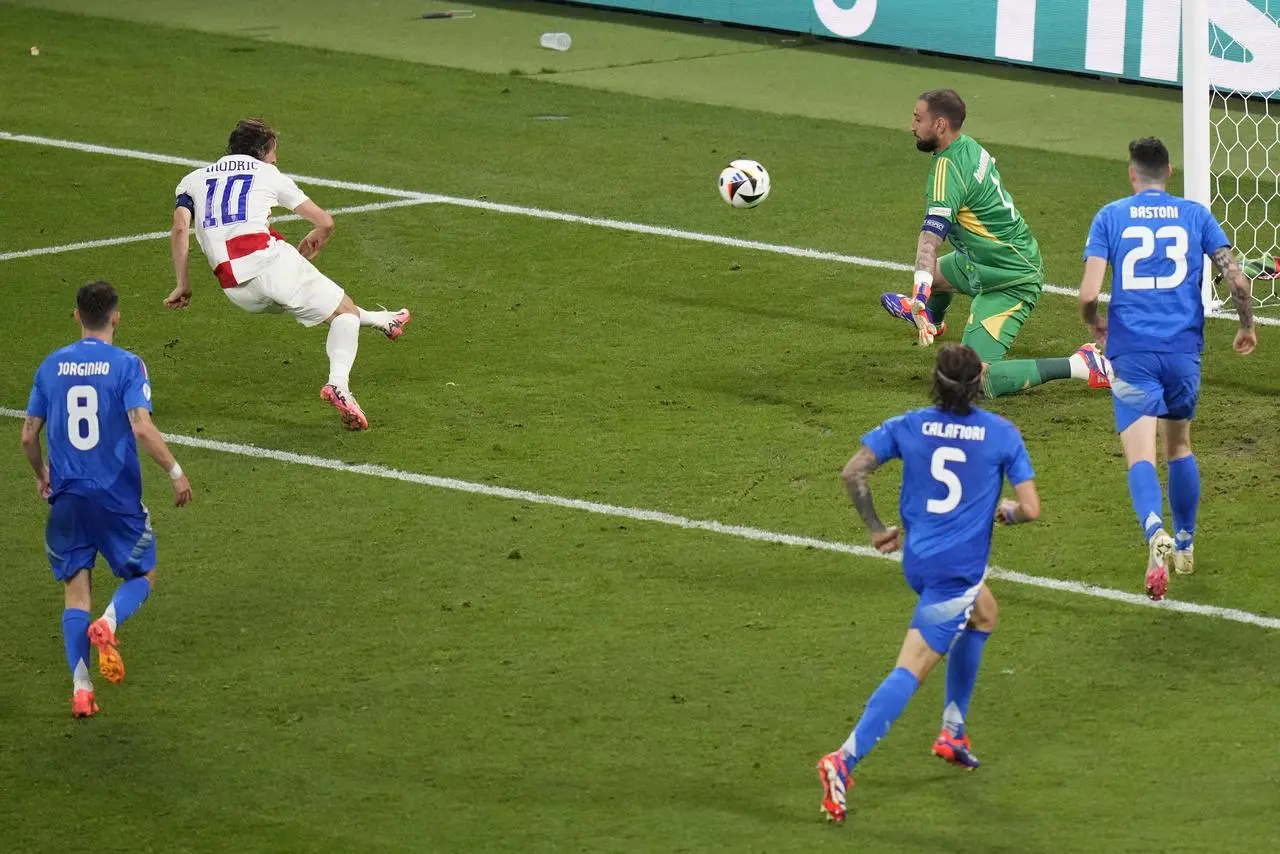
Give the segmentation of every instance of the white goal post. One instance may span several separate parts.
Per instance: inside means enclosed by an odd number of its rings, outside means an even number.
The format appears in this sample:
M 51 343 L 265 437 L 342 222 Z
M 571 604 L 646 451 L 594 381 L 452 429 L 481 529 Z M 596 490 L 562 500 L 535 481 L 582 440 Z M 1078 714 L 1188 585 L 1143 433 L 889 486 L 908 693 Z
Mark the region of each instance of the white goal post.
M 1184 196 L 1210 206 L 1221 222 L 1247 274 L 1253 279 L 1254 304 L 1264 308 L 1280 307 L 1276 272 L 1280 246 L 1280 92 L 1280 0 L 1182 0 L 1182 71 Z M 1227 297 L 1226 283 L 1215 283 L 1213 269 L 1207 270 L 1204 285 L 1205 308 L 1220 311 Z

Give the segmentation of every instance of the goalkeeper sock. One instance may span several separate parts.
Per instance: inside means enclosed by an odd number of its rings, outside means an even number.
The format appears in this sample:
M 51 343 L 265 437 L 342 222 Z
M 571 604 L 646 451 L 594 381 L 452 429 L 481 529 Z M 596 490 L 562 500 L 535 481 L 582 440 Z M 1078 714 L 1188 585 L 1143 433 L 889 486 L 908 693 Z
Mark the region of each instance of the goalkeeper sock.
M 997 362 L 989 366 L 983 385 L 987 398 L 995 398 L 1006 395 L 1014 394 L 1050 381 L 1073 378 L 1069 357 L 1032 360 L 1028 359 Z
M 1169 484 L 1169 498 L 1175 530 L 1175 541 L 1178 550 L 1184 550 L 1192 546 L 1200 495 L 1200 476 L 1195 455 L 1185 457 L 1168 461 Z
M 936 325 L 941 325 L 945 317 L 946 312 L 952 300 L 953 294 L 949 292 L 934 291 L 929 298 L 926 304 L 926 308 L 932 321 Z
M 1162 515 L 1163 498 L 1158 477 L 1153 463 L 1144 460 L 1133 464 L 1128 470 L 1128 482 L 1133 506 L 1144 532 L 1144 538 L 1147 542 L 1163 525 Z
M 349 377 L 357 352 L 360 320 L 356 315 L 345 313 L 334 317 L 330 324 L 326 347 L 330 362 L 330 369 L 328 383 L 344 391 L 349 390 Z
M 975 687 L 984 648 L 991 633 L 967 627 L 957 639 L 948 654 L 947 663 L 943 721 L 944 728 L 957 738 L 963 738 L 966 730 L 965 721 Z
M 919 681 L 911 671 L 898 667 L 890 673 L 868 700 L 864 713 L 842 748 L 842 753 L 851 767 L 867 755 L 886 734 L 892 725 L 903 712 L 919 685 Z

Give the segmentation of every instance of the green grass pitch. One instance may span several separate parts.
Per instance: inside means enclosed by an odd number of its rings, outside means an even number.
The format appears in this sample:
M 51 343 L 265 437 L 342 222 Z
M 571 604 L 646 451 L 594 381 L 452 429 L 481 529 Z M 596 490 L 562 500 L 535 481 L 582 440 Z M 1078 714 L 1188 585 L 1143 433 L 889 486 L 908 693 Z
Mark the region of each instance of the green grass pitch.
M 983 769 L 962 775 L 928 757 L 942 709 L 939 672 L 861 770 L 846 827 L 822 824 L 814 760 L 840 743 L 894 658 L 913 601 L 894 563 L 540 502 L 549 495 L 855 545 L 865 541 L 836 475 L 866 428 L 925 399 L 931 358 L 876 303 L 904 274 L 849 260 L 910 261 L 927 165 L 905 130 L 915 92 L 955 84 L 971 101 L 971 132 L 993 150 L 1015 199 L 1041 237 L 1051 282 L 1073 285 L 1087 223 L 1098 205 L 1125 192 L 1123 143 L 1151 131 L 1179 144 L 1176 96 L 981 66 L 521 2 L 478 2 L 473 21 L 413 22 L 417 1 L 182 4 L 124 0 L 116 4 L 0 2 L 0 131 L 212 160 L 237 117 L 261 113 L 282 130 L 281 166 L 306 175 L 816 250 L 827 260 L 441 202 L 344 215 L 319 264 L 362 304 L 410 305 L 419 319 L 400 342 L 364 335 L 352 382 L 375 428 L 349 435 L 317 397 L 324 375 L 324 336 L 283 319 L 238 313 L 194 257 L 195 303 L 181 314 L 161 308 L 171 280 L 165 239 L 0 260 L 0 408 L 21 409 L 40 358 L 76 334 L 69 317 L 76 285 L 103 276 L 123 291 L 121 343 L 148 361 L 159 426 L 173 434 L 537 493 L 506 497 L 204 448 L 176 447 L 198 495 L 192 508 L 173 510 L 163 474 L 143 465 L 162 560 L 156 594 L 121 634 L 129 681 L 99 687 L 100 717 L 72 721 L 58 619 L 62 603 L 42 552 L 43 517 L 9 417 L 0 471 L 6 563 L 0 701 L 0 850 L 18 852 L 824 851 L 1109 852 L 1276 851 L 1278 770 L 1270 758 L 1280 665 L 1276 628 L 997 579 L 1002 625 L 988 648 L 970 720 Z M 1270 325 L 1248 361 L 1231 354 L 1232 322 L 1211 321 L 1196 442 L 1205 481 L 1196 577 L 1173 579 L 1172 599 L 1276 617 L 1278 346 Z M 993 561 L 1026 575 L 1139 594 L 1144 564 L 1106 394 L 1059 382 L 993 405 L 1025 433 L 1045 505 L 1041 524 L 998 532 Z M 182 166 L 0 139 L 0 255 L 164 230 Z M 1065 356 L 1084 340 L 1073 298 L 1047 294 L 1017 341 L 1016 357 Z M 732 211 L 716 197 L 715 176 L 733 156 L 755 157 L 772 171 L 774 195 L 756 211 Z M 389 201 L 376 193 L 307 187 L 329 209 Z M 570 30 L 576 47 L 562 56 L 536 49 L 538 32 Z M 886 516 L 896 500 L 896 468 L 872 482 Z M 1087 141 L 1073 141 L 1081 109 L 1101 118 Z M 96 606 L 113 588 L 100 572 Z

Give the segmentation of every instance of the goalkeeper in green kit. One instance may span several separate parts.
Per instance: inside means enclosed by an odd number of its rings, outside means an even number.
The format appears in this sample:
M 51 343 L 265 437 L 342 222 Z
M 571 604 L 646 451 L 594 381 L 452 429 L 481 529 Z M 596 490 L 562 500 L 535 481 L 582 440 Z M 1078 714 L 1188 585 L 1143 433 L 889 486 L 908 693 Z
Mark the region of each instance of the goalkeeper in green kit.
M 918 150 L 934 155 L 925 188 L 926 211 L 918 243 L 912 294 L 882 293 L 881 304 L 890 314 L 913 324 L 923 347 L 946 332 L 945 314 L 956 291 L 972 298 L 961 342 L 973 348 L 986 365 L 982 389 L 989 399 L 1014 393 L 1057 379 L 1085 380 L 1091 388 L 1110 388 L 1111 367 L 1099 348 L 1090 342 L 1066 358 L 1004 360 L 1005 355 L 1041 295 L 1045 278 L 1037 241 L 1003 185 L 992 154 L 974 140 L 960 132 L 967 113 L 964 102 L 954 90 L 937 90 L 923 93 L 915 105 L 912 126 Z M 951 241 L 955 251 L 938 258 L 938 249 L 944 239 Z

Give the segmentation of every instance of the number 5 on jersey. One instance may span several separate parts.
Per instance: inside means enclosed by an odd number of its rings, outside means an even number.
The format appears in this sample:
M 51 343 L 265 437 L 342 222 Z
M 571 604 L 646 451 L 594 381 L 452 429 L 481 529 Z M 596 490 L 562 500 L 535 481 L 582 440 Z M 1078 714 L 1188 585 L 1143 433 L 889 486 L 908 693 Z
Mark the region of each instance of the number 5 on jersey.
M 247 200 L 254 178 L 253 174 L 235 174 L 222 178 L 212 178 L 206 179 L 207 192 L 205 202 L 205 215 L 201 225 L 206 229 L 244 222 L 247 217 Z M 215 216 L 215 201 L 220 184 L 222 188 L 220 203 L 221 221 Z M 234 197 L 235 210 L 231 209 Z
M 926 511 L 933 514 L 945 514 L 954 510 L 959 504 L 962 498 L 962 484 L 955 472 L 946 467 L 948 463 L 964 463 L 967 459 L 965 452 L 960 448 L 944 446 L 936 449 L 931 457 L 930 472 L 934 479 L 947 487 L 946 497 L 939 499 L 929 499 L 926 503 Z

